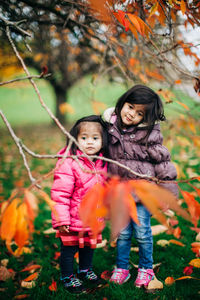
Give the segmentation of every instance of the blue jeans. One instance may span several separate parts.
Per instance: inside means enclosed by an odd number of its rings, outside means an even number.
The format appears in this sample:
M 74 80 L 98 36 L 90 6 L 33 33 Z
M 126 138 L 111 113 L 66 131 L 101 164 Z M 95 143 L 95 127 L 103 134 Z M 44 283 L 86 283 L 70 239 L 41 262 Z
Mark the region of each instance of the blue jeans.
M 134 230 L 134 236 L 138 242 L 139 250 L 139 268 L 152 269 L 153 261 L 153 242 L 150 219 L 151 221 L 151 215 L 147 209 L 143 205 L 139 203 L 137 206 L 137 213 L 139 221 L 141 225 L 139 226 L 131 220 L 127 227 L 121 231 L 117 241 L 117 268 L 128 269 L 129 267 L 129 259 L 131 244 L 132 235 Z

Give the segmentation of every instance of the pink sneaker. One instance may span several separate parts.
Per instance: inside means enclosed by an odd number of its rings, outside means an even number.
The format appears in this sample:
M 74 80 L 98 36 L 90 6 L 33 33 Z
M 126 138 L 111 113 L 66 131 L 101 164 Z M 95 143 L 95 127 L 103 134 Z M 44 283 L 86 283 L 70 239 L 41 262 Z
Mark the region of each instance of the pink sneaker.
M 112 282 L 116 283 L 120 285 L 126 282 L 127 282 L 130 277 L 130 275 L 129 270 L 119 268 L 115 268 L 113 271 L 113 273 L 110 279 L 110 282 Z
M 153 269 L 147 269 L 139 268 L 138 270 L 138 274 L 136 280 L 134 284 L 136 287 L 141 288 L 142 286 L 147 287 L 151 280 L 153 280 L 155 275 Z

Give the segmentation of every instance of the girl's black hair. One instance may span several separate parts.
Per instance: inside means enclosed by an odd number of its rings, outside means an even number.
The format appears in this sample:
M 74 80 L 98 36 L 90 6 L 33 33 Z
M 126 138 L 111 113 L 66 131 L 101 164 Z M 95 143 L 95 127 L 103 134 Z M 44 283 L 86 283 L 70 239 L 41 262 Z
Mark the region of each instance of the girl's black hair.
M 101 125 L 102 144 L 102 146 L 101 150 L 100 150 L 105 157 L 108 156 L 108 139 L 107 128 L 105 123 L 101 117 L 102 116 L 96 115 L 90 115 L 77 120 L 73 127 L 71 128 L 70 133 L 73 137 L 77 140 L 78 135 L 80 131 L 81 125 L 81 123 L 86 122 L 93 122 L 97 123 Z M 71 147 L 70 152 L 75 156 L 78 148 L 76 144 L 74 142 Z M 103 162 L 103 166 L 105 165 L 105 161 L 101 161 Z M 69 139 L 67 139 L 67 144 L 69 143 Z M 98 156 L 98 153 L 97 154 Z
M 123 105 L 127 102 L 131 104 L 142 104 L 146 106 L 145 115 L 143 121 L 142 119 L 142 123 L 146 123 L 147 125 L 146 130 L 147 128 L 147 134 L 143 139 L 147 139 L 151 132 L 154 126 L 156 121 L 162 121 L 166 120 L 164 113 L 163 104 L 160 98 L 157 93 L 156 93 L 150 88 L 146 86 L 142 85 L 135 85 L 122 95 L 118 100 L 115 108 L 115 112 L 117 116 L 117 124 L 120 130 L 122 130 L 123 124 L 121 118 L 121 112 Z

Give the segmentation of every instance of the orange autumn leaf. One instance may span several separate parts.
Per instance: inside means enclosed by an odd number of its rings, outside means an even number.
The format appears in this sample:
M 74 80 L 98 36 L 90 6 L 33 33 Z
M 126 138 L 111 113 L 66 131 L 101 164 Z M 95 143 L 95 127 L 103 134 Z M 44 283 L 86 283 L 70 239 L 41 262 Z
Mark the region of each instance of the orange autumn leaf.
M 113 12 L 113 14 L 115 17 L 119 22 L 120 23 L 125 27 L 125 31 L 128 31 L 129 29 L 130 23 L 128 19 L 127 20 L 126 16 L 125 12 L 124 12 L 120 10 L 117 11 L 119 12 Z
M 189 265 L 194 266 L 192 267 L 200 268 L 200 258 L 196 258 L 198 259 L 194 259 L 189 262 Z
M 50 291 L 57 291 L 57 285 L 56 281 L 52 280 L 52 284 L 48 287 Z
M 187 9 L 186 4 L 185 0 L 181 0 L 180 6 L 182 14 L 184 15 L 186 11 L 186 7 Z
M 15 234 L 14 239 L 18 247 L 21 248 L 26 244 L 29 238 L 28 224 L 27 221 L 28 217 L 27 212 L 27 208 L 25 203 L 23 203 L 19 205 L 17 209 L 18 209 L 18 214 L 16 226 L 16 230 Z
M 127 15 L 132 24 L 135 28 L 142 36 L 146 36 L 148 38 L 150 33 L 152 33 L 152 32 L 149 26 L 140 18 L 136 15 L 135 15 L 128 13 Z
M 168 285 L 172 285 L 175 281 L 173 277 L 167 277 L 165 280 L 165 284 Z
M 14 299 L 24 299 L 30 296 L 27 294 L 20 294 L 22 295 L 18 295 L 14 296 Z
M 182 242 L 172 239 L 168 241 L 170 242 L 169 243 L 177 245 L 183 247 L 185 246 Z
M 4 211 L 1 222 L 1 225 L 0 232 L 2 240 L 5 240 L 6 242 L 7 249 L 8 249 L 10 253 L 14 253 L 13 252 L 10 245 L 12 240 L 14 237 L 16 230 L 16 226 L 17 222 L 18 212 L 17 208 L 21 201 L 21 199 L 17 198 L 15 198 L 7 207 Z
M 80 205 L 79 212 L 82 222 L 85 227 L 89 226 L 91 229 L 95 237 L 102 229 L 103 227 L 103 220 L 98 218 L 101 217 L 105 217 L 107 213 L 107 210 L 103 203 L 104 191 L 104 187 L 100 184 L 98 183 L 92 187 L 86 194 L 83 198 L 83 199 Z M 101 210 L 102 216 L 99 211 L 99 210 Z
M 192 223 L 193 223 L 196 228 L 200 217 L 200 206 L 199 202 L 195 200 L 194 196 L 190 193 L 186 191 L 181 190 L 181 192 L 188 207 L 188 210 L 190 214 L 192 219 Z
M 37 278 L 38 278 L 38 273 L 36 272 L 32 274 L 31 275 L 24 279 L 22 280 L 26 282 L 31 281 Z
M 30 271 L 35 270 L 41 268 L 41 265 L 33 264 L 35 265 L 28 266 L 21 270 L 20 272 Z
M 91 14 L 98 18 L 101 21 L 107 24 L 112 22 L 111 14 L 108 8 L 107 1 L 105 0 L 98 1 L 94 0 L 88 0 L 88 5 L 91 11 Z
M 179 239 L 181 235 L 181 231 L 180 227 L 176 227 L 173 232 L 173 234 L 175 238 Z

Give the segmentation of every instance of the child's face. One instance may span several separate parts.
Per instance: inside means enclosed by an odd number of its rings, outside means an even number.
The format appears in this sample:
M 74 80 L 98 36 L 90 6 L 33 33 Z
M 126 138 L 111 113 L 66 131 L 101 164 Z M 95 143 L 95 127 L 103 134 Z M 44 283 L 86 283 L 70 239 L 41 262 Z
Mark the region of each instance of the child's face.
M 144 118 L 145 114 L 145 105 L 139 104 L 133 104 L 126 102 L 125 102 L 121 110 L 120 117 L 121 115 L 122 122 L 124 126 L 128 126 L 135 125 L 139 124 Z
M 84 151 L 87 155 L 94 155 L 100 151 L 102 147 L 102 140 L 101 129 L 101 125 L 95 122 L 83 122 L 81 125 L 79 134 L 78 135 L 77 140 L 80 146 L 80 150 Z

